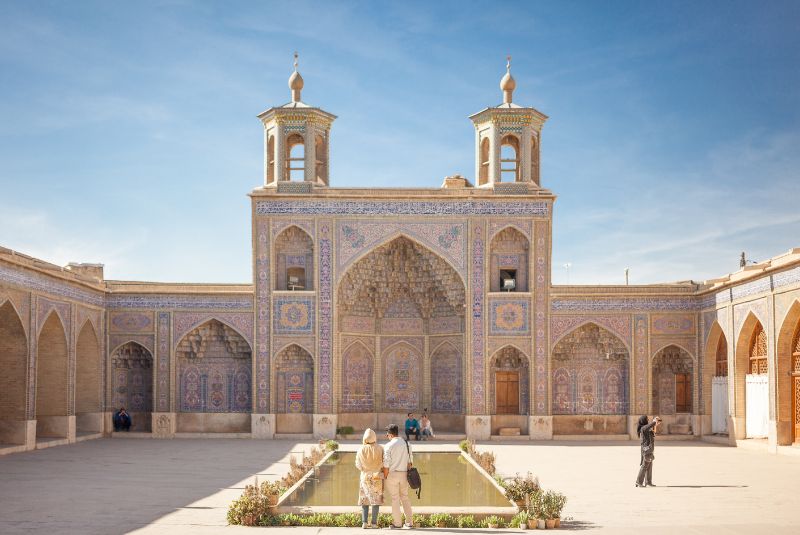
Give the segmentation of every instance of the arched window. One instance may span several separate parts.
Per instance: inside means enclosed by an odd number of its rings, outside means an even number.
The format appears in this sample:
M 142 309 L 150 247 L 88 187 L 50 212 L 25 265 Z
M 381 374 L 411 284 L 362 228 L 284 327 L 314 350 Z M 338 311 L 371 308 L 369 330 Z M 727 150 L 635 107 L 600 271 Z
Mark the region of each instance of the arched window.
M 488 138 L 483 138 L 480 144 L 480 163 L 479 178 L 478 185 L 484 185 L 488 182 L 489 168 L 489 149 L 490 143 Z
M 507 135 L 502 138 L 501 143 L 500 168 L 500 182 L 514 182 L 519 181 L 520 177 L 519 170 L 520 159 L 519 141 L 514 135 Z
M 304 173 L 305 167 L 305 149 L 303 136 L 295 133 L 288 136 L 286 150 L 287 154 L 286 161 L 286 171 L 285 180 L 296 180 L 303 181 L 305 177 Z
M 267 150 L 267 183 L 270 184 L 274 182 L 275 178 L 275 139 L 273 134 L 268 137 Z
M 715 373 L 717 377 L 726 377 L 728 374 L 727 349 L 727 344 L 724 336 L 720 336 L 716 354 L 716 360 Z
M 507 227 L 496 235 L 491 242 L 491 256 L 490 261 L 492 276 L 490 284 L 490 291 L 494 292 L 505 291 L 516 291 L 525 292 L 529 291 L 528 282 L 528 268 L 529 242 L 523 234 L 514 228 Z
M 767 341 L 766 334 L 759 322 L 753 335 L 750 350 L 750 361 L 749 374 L 765 374 L 768 372 L 767 355 Z
M 291 226 L 280 234 L 276 240 L 275 247 L 277 267 L 276 278 L 276 290 L 313 290 L 313 277 L 307 275 L 313 273 L 313 243 L 310 236 L 296 226 Z
M 328 183 L 328 152 L 327 139 L 322 135 L 317 134 L 315 137 L 315 159 L 316 157 L 315 167 L 316 171 L 315 176 L 316 181 L 320 182 L 327 185 Z

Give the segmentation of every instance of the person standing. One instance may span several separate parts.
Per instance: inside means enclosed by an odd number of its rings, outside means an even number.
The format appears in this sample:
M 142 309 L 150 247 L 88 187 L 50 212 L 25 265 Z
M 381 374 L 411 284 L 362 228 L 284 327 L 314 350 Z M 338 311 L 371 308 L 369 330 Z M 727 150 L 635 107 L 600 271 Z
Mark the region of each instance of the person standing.
M 363 435 L 362 444 L 357 453 L 355 462 L 356 468 L 360 471 L 359 488 L 359 503 L 362 507 L 362 528 L 369 529 L 378 529 L 378 516 L 379 506 L 383 504 L 383 483 L 384 479 L 383 466 L 384 448 L 377 444 L 377 438 L 375 432 L 368 427 Z M 368 514 L 371 505 L 371 520 Z
M 405 422 L 405 429 L 406 441 L 410 440 L 410 435 L 414 435 L 416 438 L 416 440 L 420 440 L 420 430 L 418 421 L 413 417 L 413 413 L 408 413 L 407 418 Z
M 656 486 L 652 481 L 652 465 L 654 458 L 655 434 L 657 427 L 661 420 L 658 416 L 654 417 L 653 421 L 648 423 L 648 416 L 642 415 L 639 419 L 637 429 L 637 434 L 641 440 L 641 446 L 640 467 L 636 482 L 636 487 Z
M 392 501 L 392 514 L 393 520 L 391 528 L 396 529 L 409 529 L 413 528 L 411 503 L 408 494 L 409 487 L 407 479 L 407 470 L 412 466 L 413 458 L 408 441 L 399 438 L 399 426 L 391 423 L 386 429 L 389 442 L 384 448 L 383 463 L 383 473 Z M 404 525 L 400 507 L 401 502 L 405 516 L 405 523 Z

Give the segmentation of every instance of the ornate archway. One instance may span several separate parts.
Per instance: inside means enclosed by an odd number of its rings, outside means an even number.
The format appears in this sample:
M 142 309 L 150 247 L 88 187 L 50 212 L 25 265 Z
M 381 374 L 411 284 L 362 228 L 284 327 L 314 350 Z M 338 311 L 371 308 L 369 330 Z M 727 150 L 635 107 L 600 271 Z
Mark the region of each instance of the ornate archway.
M 777 355 L 777 412 L 776 416 L 778 441 L 780 445 L 800 444 L 800 301 L 796 300 L 789 309 L 781 324 L 776 347 Z
M 506 346 L 497 351 L 493 356 L 490 362 L 490 408 L 491 414 L 506 415 L 529 415 L 530 400 L 529 395 L 529 361 L 526 355 L 514 346 Z
M 737 438 L 761 438 L 767 436 L 768 428 L 769 397 L 768 392 L 768 338 L 763 326 L 754 314 L 750 313 L 745 320 L 740 332 L 735 353 L 735 400 L 736 416 L 743 426 L 743 430 L 737 431 Z
M 123 407 L 131 416 L 132 422 L 131 431 L 151 432 L 151 415 L 153 408 L 153 358 L 151 353 L 143 346 L 136 342 L 131 341 L 122 345 L 113 351 L 111 356 L 112 374 L 112 410 L 116 411 Z
M 463 428 L 464 398 L 463 392 L 465 287 L 460 276 L 443 258 L 408 237 L 401 235 L 374 249 L 352 264 L 342 277 L 337 290 L 337 328 L 343 348 L 340 358 L 343 379 L 340 383 L 340 423 L 362 428 L 370 420 L 354 416 L 356 406 L 376 412 L 392 413 L 419 412 L 427 408 L 440 415 L 434 422 L 439 430 Z M 372 396 L 371 402 L 365 399 L 358 403 L 353 396 L 354 386 L 348 377 L 364 377 L 366 381 L 371 374 L 375 377 L 375 384 L 366 383 L 359 396 Z M 361 346 L 355 345 L 350 340 L 360 340 Z
M 623 415 L 628 413 L 629 399 L 628 374 L 630 358 L 628 349 L 618 337 L 594 323 L 588 323 L 576 329 L 559 341 L 554 348 L 552 356 L 552 414 L 557 415 Z
M 291 344 L 280 351 L 275 358 L 276 390 L 274 406 L 276 414 L 276 432 L 281 433 L 309 433 L 313 431 L 314 395 L 314 364 L 312 356 L 304 349 L 296 344 Z
M 666 415 L 685 414 L 694 412 L 693 391 L 694 381 L 693 376 L 694 366 L 693 359 L 685 350 L 675 345 L 670 345 L 657 352 L 652 361 L 651 370 L 652 403 L 651 410 L 652 414 Z

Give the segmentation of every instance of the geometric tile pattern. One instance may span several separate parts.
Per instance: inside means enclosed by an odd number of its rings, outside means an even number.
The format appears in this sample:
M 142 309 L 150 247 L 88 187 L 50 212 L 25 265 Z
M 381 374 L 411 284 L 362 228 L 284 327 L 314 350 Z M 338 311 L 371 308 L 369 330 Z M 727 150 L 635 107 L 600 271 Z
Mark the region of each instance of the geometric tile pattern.
M 313 296 L 280 296 L 275 298 L 274 302 L 273 321 L 273 332 L 276 334 L 309 334 L 313 333 L 314 327 L 314 312 L 315 308 Z
M 517 299 L 504 299 L 492 298 L 489 304 L 490 330 L 490 335 L 523 335 L 530 333 L 529 324 L 529 301 Z

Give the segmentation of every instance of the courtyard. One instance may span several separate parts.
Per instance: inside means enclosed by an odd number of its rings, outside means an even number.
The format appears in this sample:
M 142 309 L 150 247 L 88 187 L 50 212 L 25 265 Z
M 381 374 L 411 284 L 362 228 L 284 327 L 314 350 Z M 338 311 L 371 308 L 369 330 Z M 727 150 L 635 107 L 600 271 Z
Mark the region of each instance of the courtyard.
M 310 533 L 339 533 L 361 531 L 345 528 L 249 528 L 226 526 L 226 507 L 254 477 L 276 479 L 287 471 L 290 455 L 305 452 L 314 444 L 284 440 L 188 439 L 161 440 L 112 438 L 0 457 L 0 532 L 7 534 L 25 533 L 92 534 L 222 533 L 261 529 Z M 639 455 L 636 442 L 549 441 L 541 443 L 483 443 L 478 447 L 496 452 L 498 474 L 509 475 L 530 470 L 540 477 L 543 486 L 563 492 L 570 498 L 563 515 L 573 519 L 562 524 L 563 530 L 611 533 L 640 533 L 643 527 L 651 533 L 797 533 L 795 513 L 800 507 L 797 483 L 800 479 L 800 455 L 769 455 L 747 448 L 733 448 L 696 441 L 668 441 L 657 444 L 654 480 L 658 487 L 642 489 L 633 487 Z M 422 481 L 427 492 L 435 492 L 433 481 Z

